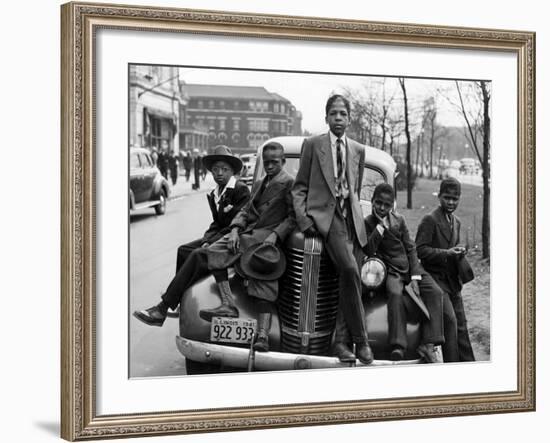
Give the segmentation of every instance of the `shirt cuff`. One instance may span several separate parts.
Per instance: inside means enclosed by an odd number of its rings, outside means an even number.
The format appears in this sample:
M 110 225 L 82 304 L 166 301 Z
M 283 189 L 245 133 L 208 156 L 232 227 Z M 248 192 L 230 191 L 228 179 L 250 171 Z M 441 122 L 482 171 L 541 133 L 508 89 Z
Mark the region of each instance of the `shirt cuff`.
M 422 280 L 422 276 L 420 275 L 412 275 L 411 278 L 411 280 L 415 280 L 419 281 Z

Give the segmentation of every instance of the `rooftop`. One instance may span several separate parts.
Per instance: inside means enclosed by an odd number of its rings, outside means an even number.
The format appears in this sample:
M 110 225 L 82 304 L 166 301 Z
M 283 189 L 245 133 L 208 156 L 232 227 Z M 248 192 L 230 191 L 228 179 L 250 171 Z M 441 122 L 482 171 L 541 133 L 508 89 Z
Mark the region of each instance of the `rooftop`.
M 278 94 L 267 91 L 264 87 L 258 86 L 242 86 L 220 85 L 186 84 L 183 84 L 183 88 L 186 94 L 188 94 L 190 98 L 196 97 L 207 98 L 231 98 L 247 100 L 248 99 L 273 100 L 280 100 L 289 101 Z

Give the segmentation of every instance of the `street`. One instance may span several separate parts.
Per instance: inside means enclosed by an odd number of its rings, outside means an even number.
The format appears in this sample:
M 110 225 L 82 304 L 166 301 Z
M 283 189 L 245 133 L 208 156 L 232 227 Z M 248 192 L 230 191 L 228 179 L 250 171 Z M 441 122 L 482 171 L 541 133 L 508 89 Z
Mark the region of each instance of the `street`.
M 184 357 L 176 350 L 175 337 L 178 333 L 178 318 L 167 318 L 162 328 L 145 325 L 131 315 L 134 310 L 147 308 L 160 301 L 160 296 L 174 275 L 175 270 L 177 246 L 201 237 L 211 221 L 211 215 L 206 198 L 205 192 L 197 192 L 169 201 L 166 214 L 157 217 L 152 209 L 140 210 L 130 217 L 130 270 L 129 293 L 130 337 L 130 377 L 185 375 Z

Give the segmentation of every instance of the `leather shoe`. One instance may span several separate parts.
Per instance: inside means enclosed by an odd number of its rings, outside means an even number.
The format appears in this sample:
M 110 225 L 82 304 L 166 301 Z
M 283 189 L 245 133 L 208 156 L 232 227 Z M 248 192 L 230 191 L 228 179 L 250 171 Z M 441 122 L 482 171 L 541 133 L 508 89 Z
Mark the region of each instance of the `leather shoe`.
M 417 349 L 418 354 L 423 358 L 426 363 L 442 363 L 443 360 L 441 355 L 436 348 L 433 343 L 427 343 L 419 346 Z
M 235 318 L 239 316 L 239 312 L 237 308 L 226 304 L 224 304 L 212 309 L 205 309 L 199 311 L 199 315 L 203 320 L 211 322 L 213 317 L 226 317 Z
M 353 353 L 345 343 L 336 343 L 334 346 L 334 352 L 338 359 L 342 362 L 348 363 L 356 361 L 356 357 Z
M 398 346 L 395 346 L 392 350 L 390 356 L 390 360 L 393 361 L 398 361 L 403 360 L 405 351 L 402 347 Z
M 373 362 L 374 358 L 373 353 L 368 343 L 358 343 L 357 342 L 355 352 L 356 350 L 356 355 L 360 362 L 364 363 L 365 364 L 369 364 Z
M 140 311 L 134 311 L 133 315 L 139 320 L 148 325 L 153 326 L 162 326 L 166 318 L 166 312 L 162 311 L 157 305 L 148 309 Z

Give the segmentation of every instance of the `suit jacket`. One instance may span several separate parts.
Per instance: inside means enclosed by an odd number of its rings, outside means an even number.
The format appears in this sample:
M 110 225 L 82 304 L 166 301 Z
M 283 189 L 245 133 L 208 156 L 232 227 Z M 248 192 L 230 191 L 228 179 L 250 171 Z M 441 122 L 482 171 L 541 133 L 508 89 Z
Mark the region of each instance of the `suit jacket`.
M 229 251 L 221 252 L 207 251 L 209 269 L 222 269 L 233 265 L 240 257 L 242 253 L 252 245 L 263 242 L 271 233 L 275 232 L 280 242 L 284 242 L 287 236 L 294 230 L 296 225 L 290 191 L 293 184 L 293 178 L 285 170 L 276 175 L 262 193 L 261 186 L 265 179 L 255 182 L 252 188 L 252 194 L 247 204 L 240 210 L 231 223 L 231 228 L 238 227 L 241 231 L 239 237 L 240 241 L 239 252 L 235 254 Z M 278 294 L 278 281 L 269 281 L 251 280 L 248 289 L 248 294 L 260 298 L 270 301 L 276 301 Z
M 368 239 L 367 245 L 364 249 L 368 257 L 377 256 L 391 269 L 404 276 L 407 282 L 411 275 L 421 275 L 424 271 L 418 259 L 415 243 L 411 239 L 405 220 L 402 216 L 393 212 L 388 213 L 389 223 L 389 229 L 385 229 L 384 234 L 381 234 L 376 227 L 380 221 L 372 214 L 366 217 L 365 223 Z
M 459 292 L 462 286 L 458 277 L 457 262 L 454 255 L 449 254 L 448 250 L 459 244 L 460 240 L 460 229 L 461 223 L 458 217 L 451 213 L 453 229 L 449 224 L 440 206 L 439 207 L 429 214 L 423 217 L 418 227 L 416 238 L 416 242 L 418 254 L 424 268 L 431 274 L 442 289 L 448 292 Z
M 254 183 L 252 187 L 252 191 L 251 196 L 247 204 L 240 210 L 231 223 L 231 227 L 239 227 L 242 238 L 245 234 L 253 235 L 262 241 L 272 232 L 275 232 L 282 243 L 293 230 L 296 225 L 292 201 L 292 197 L 290 192 L 293 184 L 293 178 L 283 169 L 277 176 L 273 177 L 270 183 L 260 195 L 261 188 L 265 178 Z M 264 234 L 260 233 L 262 230 Z
M 242 182 L 237 180 L 233 189 L 227 188 L 218 205 L 215 204 L 214 197 L 212 193 L 207 194 L 207 198 L 212 214 L 213 221 L 203 236 L 202 243 L 206 242 L 213 243 L 222 237 L 230 231 L 230 226 L 233 219 L 248 201 L 250 197 L 250 192 L 247 185 Z
M 329 133 L 305 139 L 302 146 L 300 167 L 297 174 L 292 192 L 297 224 L 302 233 L 314 224 L 322 236 L 326 238 L 333 219 L 337 204 L 334 172 Z M 356 236 L 361 246 L 365 246 L 367 239 L 359 199 L 364 161 L 364 146 L 347 137 L 347 148 L 346 175 L 350 192 L 349 197 L 352 215 Z

